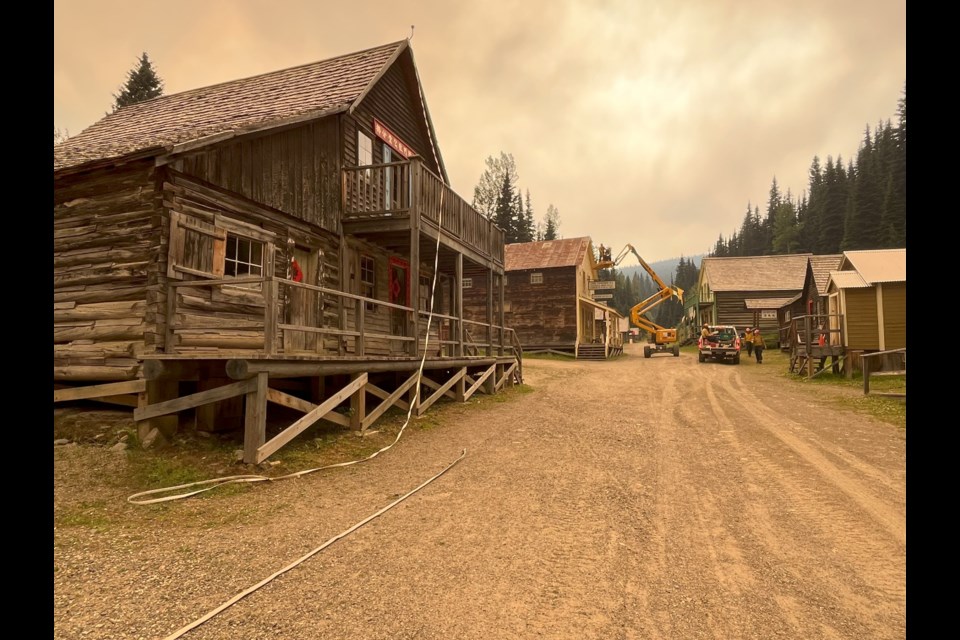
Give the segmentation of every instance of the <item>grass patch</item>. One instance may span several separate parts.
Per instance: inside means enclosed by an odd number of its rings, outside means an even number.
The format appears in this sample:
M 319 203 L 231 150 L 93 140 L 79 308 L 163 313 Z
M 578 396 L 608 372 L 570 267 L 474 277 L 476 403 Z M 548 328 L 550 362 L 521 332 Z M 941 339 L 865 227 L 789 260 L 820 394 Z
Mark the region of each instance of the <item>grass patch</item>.
M 574 354 L 566 355 L 550 352 L 542 352 L 534 353 L 523 353 L 523 359 L 562 361 L 567 362 L 575 360 Z
M 772 373 L 789 384 L 805 386 L 824 401 L 832 403 L 839 408 L 867 415 L 902 429 L 906 429 L 906 398 L 880 396 L 873 393 L 906 393 L 906 376 L 894 376 L 872 377 L 870 382 L 871 394 L 863 395 L 863 376 L 859 371 L 848 379 L 843 373 L 833 374 L 828 360 L 827 369 L 815 377 L 808 379 L 805 373 L 790 373 L 789 368 L 789 353 L 769 348 L 763 352 L 763 366 L 757 366 L 754 357 L 747 358 L 746 353 L 742 353 L 741 371 L 745 376 L 766 375 Z
M 108 527 L 112 523 L 103 510 L 107 504 L 101 500 L 92 502 L 84 502 L 55 514 L 55 525 L 63 527 L 84 527 L 102 530 Z

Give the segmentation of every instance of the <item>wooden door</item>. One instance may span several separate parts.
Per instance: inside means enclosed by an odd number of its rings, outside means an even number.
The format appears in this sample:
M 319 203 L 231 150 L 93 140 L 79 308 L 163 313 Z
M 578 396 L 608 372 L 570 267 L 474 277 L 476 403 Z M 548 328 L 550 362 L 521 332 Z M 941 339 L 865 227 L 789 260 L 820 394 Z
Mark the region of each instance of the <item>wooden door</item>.
M 287 310 L 288 324 L 313 328 L 319 327 L 322 316 L 322 302 L 320 292 L 288 284 L 290 288 Z M 319 285 L 321 281 L 321 269 L 322 259 L 320 250 L 313 250 L 296 245 L 292 252 L 290 279 L 312 285 Z M 286 330 L 284 338 L 284 348 L 287 353 L 316 353 L 321 350 L 322 342 L 317 333 L 304 331 Z

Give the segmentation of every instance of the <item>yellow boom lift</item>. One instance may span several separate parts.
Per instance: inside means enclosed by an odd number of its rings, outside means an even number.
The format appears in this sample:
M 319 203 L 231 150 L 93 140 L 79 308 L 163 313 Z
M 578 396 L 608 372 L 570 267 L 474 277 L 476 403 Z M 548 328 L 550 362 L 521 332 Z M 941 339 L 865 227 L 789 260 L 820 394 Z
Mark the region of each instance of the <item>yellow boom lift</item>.
M 635 305 L 630 310 L 631 323 L 648 332 L 649 338 L 649 344 L 644 346 L 644 357 L 649 358 L 655 353 L 669 353 L 676 357 L 680 356 L 676 329 L 665 328 L 647 319 L 645 314 L 661 303 L 675 296 L 682 304 L 683 298 L 683 290 L 677 287 L 671 287 L 665 284 L 652 268 L 645 262 L 632 245 L 627 244 L 615 258 L 611 259 L 608 252 L 604 252 L 597 264 L 597 269 L 604 269 L 616 267 L 631 251 L 642 266 L 659 288 L 657 292 Z

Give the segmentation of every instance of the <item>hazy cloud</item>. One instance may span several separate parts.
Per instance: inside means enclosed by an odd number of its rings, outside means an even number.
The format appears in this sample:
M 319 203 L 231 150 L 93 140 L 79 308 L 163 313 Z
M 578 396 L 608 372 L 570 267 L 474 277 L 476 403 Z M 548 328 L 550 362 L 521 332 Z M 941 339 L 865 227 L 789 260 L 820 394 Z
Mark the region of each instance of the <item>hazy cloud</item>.
M 406 38 L 414 24 L 413 51 L 452 185 L 468 201 L 489 155 L 514 154 L 523 191 L 529 189 L 538 219 L 551 203 L 560 210 L 562 236 L 589 235 L 607 245 L 633 244 L 648 261 L 701 253 L 738 228 L 749 202 L 764 208 L 773 177 L 796 198 L 807 189 L 807 173 L 814 156 L 853 159 L 866 127 L 893 118 L 906 81 L 905 0 L 774 2 L 754 0 L 548 0 L 465 2 L 426 0 L 402 3 L 369 0 L 347 3 L 318 0 L 167 1 L 162 8 L 113 0 L 57 0 L 54 4 L 54 125 L 76 134 L 103 116 L 142 50 L 147 52 L 171 93 L 302 64 Z

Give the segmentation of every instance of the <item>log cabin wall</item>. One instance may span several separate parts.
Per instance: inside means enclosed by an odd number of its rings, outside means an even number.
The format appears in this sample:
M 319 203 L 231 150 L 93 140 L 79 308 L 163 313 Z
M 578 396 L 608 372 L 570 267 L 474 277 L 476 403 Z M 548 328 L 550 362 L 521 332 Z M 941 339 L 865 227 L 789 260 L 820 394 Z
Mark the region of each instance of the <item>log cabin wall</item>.
M 160 224 L 161 208 L 155 197 L 155 174 L 152 160 L 60 177 L 54 183 L 54 380 L 117 381 L 136 378 L 139 371 L 138 355 L 157 349 L 157 318 L 147 312 L 148 300 L 157 301 L 159 292 L 158 273 L 162 259 L 161 238 L 154 232 Z
M 337 236 L 214 185 L 168 169 L 163 186 L 166 228 L 174 230 L 181 226 L 184 238 L 172 240 L 167 276 L 175 279 L 191 280 L 202 274 L 214 278 L 223 278 L 224 257 L 215 257 L 213 243 L 204 239 L 217 233 L 224 237 L 234 236 L 263 246 L 263 275 L 290 278 L 291 258 L 296 255 L 304 264 L 306 283 L 333 289 L 339 289 L 340 273 L 339 240 Z M 180 351 L 263 350 L 264 299 L 259 286 L 244 285 L 233 287 L 178 287 L 176 304 L 178 329 L 173 335 L 170 347 Z M 318 325 L 321 317 L 325 326 L 339 327 L 339 301 L 333 296 L 282 286 L 279 292 L 279 319 L 282 323 Z M 335 354 L 340 346 L 335 337 L 316 338 L 297 331 L 289 337 L 298 350 Z M 309 309 L 309 313 L 298 318 L 293 316 Z M 205 230 L 209 233 L 193 233 L 194 229 Z M 156 311 L 166 307 L 165 299 Z

